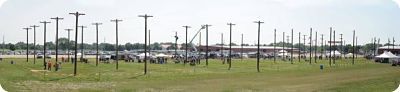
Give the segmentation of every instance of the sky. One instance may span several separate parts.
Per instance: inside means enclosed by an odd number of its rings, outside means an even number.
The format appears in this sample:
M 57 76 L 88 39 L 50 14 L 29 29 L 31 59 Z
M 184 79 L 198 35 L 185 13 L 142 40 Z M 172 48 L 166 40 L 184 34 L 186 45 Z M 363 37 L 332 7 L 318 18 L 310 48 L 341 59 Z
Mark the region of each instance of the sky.
M 59 22 L 59 37 L 67 37 L 67 32 L 63 29 L 74 28 L 75 16 L 67 14 L 71 12 L 81 12 L 87 14 L 79 17 L 79 25 L 84 25 L 88 27 L 84 31 L 84 43 L 95 43 L 95 26 L 91 23 L 98 22 L 104 23 L 99 28 L 99 37 L 100 42 L 115 43 L 115 23 L 111 22 L 112 19 L 122 19 L 123 21 L 119 23 L 119 43 L 124 44 L 128 42 L 133 43 L 144 43 L 144 18 L 137 16 L 147 14 L 154 16 L 148 19 L 148 28 L 151 32 L 152 42 L 175 42 L 173 37 L 177 31 L 179 38 L 179 43 L 184 43 L 185 39 L 185 30 L 182 26 L 186 25 L 191 26 L 188 33 L 189 41 L 202 24 L 208 24 L 212 25 L 209 29 L 209 43 L 212 44 L 220 43 L 220 36 L 223 32 L 225 44 L 229 41 L 229 27 L 226 23 L 234 23 L 232 34 L 232 42 L 236 43 L 240 43 L 242 33 L 244 36 L 244 42 L 248 44 L 255 44 L 257 41 L 257 24 L 253 21 L 262 21 L 266 23 L 261 24 L 261 44 L 267 44 L 272 43 L 274 34 L 272 30 L 277 29 L 277 40 L 281 42 L 283 31 L 288 35 L 292 28 L 295 32 L 294 40 L 297 44 L 298 33 L 309 35 L 310 28 L 318 32 L 318 39 L 323 33 L 325 41 L 329 36 L 329 28 L 333 27 L 337 34 L 337 41 L 341 33 L 346 43 L 351 43 L 352 37 L 352 31 L 356 29 L 356 34 L 359 39 L 359 44 L 363 44 L 371 42 L 371 38 L 376 37 L 381 38 L 381 43 L 387 42 L 388 38 L 395 37 L 397 45 L 400 40 L 400 30 L 400 9 L 398 4 L 400 0 L 0 0 L 0 35 L 4 35 L 7 43 L 25 42 L 26 38 L 26 31 L 21 28 L 36 25 L 40 26 L 37 30 L 37 43 L 43 44 L 43 24 L 39 23 L 41 21 L 49 21 L 53 23 L 47 25 L 47 41 L 55 41 L 55 20 L 51 20 L 52 17 L 63 17 L 64 19 Z M 29 36 L 30 42 L 33 42 L 33 31 L 29 31 Z M 205 45 L 205 30 L 203 30 L 202 44 Z M 198 37 L 193 43 L 198 44 Z M 315 32 L 312 37 L 315 38 Z

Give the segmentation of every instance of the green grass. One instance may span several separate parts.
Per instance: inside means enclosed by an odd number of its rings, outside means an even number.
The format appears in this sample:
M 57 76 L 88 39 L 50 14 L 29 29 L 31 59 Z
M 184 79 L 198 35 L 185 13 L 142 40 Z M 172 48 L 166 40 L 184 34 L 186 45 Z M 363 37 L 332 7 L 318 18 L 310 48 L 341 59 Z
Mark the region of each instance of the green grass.
M 363 59 L 357 59 L 355 65 L 352 65 L 350 59 L 337 61 L 336 64 L 330 67 L 327 60 L 319 60 L 317 64 L 313 63 L 311 65 L 307 62 L 294 60 L 294 65 L 287 61 L 278 61 L 274 64 L 272 60 L 261 60 L 260 64 L 262 72 L 258 73 L 255 67 L 257 62 L 253 59 L 239 60 L 233 60 L 232 69 L 228 71 L 228 65 L 223 63 L 219 60 L 210 60 L 208 67 L 203 60 L 201 65 L 193 66 L 172 63 L 164 64 L 149 64 L 149 73 L 143 76 L 143 63 L 126 63 L 120 60 L 119 70 L 115 70 L 115 63 L 107 64 L 100 63 L 98 67 L 96 67 L 93 59 L 89 64 L 78 63 L 78 75 L 73 77 L 73 65 L 70 63 L 63 63 L 61 71 L 55 72 L 33 72 L 30 70 L 39 70 L 43 69 L 43 62 L 40 58 L 35 65 L 32 58 L 28 64 L 24 59 L 6 59 L 0 62 L 0 83 L 6 90 L 11 92 L 18 91 L 34 91 L 38 92 L 49 91 L 62 91 L 107 92 L 111 91 L 126 92 L 138 91 L 175 92 L 259 92 L 318 92 L 386 92 L 393 91 L 400 82 L 400 68 L 390 66 L 390 64 L 383 64 L 377 63 Z M 324 65 L 325 69 L 321 71 L 319 68 L 320 63 Z M 15 65 L 10 64 L 10 60 L 17 61 Z

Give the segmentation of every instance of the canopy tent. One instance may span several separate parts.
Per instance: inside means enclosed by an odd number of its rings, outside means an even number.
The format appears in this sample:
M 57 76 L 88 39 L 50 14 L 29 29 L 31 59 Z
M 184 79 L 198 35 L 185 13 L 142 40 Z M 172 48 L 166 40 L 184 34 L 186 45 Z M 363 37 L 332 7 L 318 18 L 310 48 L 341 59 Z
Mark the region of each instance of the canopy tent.
M 287 51 L 285 50 L 281 50 L 277 52 L 281 53 L 287 53 Z
M 349 53 L 347 54 L 345 55 L 347 56 L 353 56 L 353 53 Z
M 278 56 L 288 56 L 288 53 L 279 53 Z
M 137 55 L 140 59 L 144 59 L 145 55 L 145 53 L 140 53 L 142 54 Z M 149 54 L 151 53 L 147 53 L 147 57 L 151 57 L 153 56 Z
M 395 90 L 392 92 L 400 92 L 400 84 L 399 87 Z
M 7 91 L 3 89 L 1 85 L 0 86 L 0 92 L 7 92 Z
M 386 51 L 380 55 L 376 56 L 376 58 L 390 58 L 391 59 L 395 58 L 399 58 L 399 57 L 391 53 L 391 52 Z
M 161 54 L 157 54 L 156 57 L 167 57 L 169 56 L 162 53 Z
M 325 55 L 329 55 L 331 52 L 332 56 L 334 55 L 339 56 L 342 54 L 338 51 L 337 50 L 330 52 L 329 54 L 329 52 Z

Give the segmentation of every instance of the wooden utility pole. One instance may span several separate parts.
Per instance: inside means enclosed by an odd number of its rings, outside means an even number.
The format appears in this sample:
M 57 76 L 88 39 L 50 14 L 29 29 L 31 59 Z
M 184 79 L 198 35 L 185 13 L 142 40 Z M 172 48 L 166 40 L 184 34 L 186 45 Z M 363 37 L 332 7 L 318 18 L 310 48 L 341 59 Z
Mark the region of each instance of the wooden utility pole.
M 355 55 L 355 30 L 353 30 L 353 49 L 352 47 L 353 51 L 352 63 L 354 66 L 355 61 L 354 63 Z
M 145 47 L 144 45 L 145 50 L 144 51 L 145 55 L 144 60 L 145 63 L 144 66 L 145 64 L 144 71 L 145 76 L 147 73 L 147 18 L 153 17 L 153 16 L 145 14 L 146 15 L 140 15 L 137 17 L 143 17 L 145 20 Z
M 206 29 L 206 66 L 208 66 L 208 55 L 209 51 L 208 38 L 209 38 L 208 35 L 208 27 L 212 25 L 210 25 L 206 24 L 204 25 Z
M 274 49 L 273 53 L 274 57 L 274 63 L 276 63 L 276 29 L 274 29 L 274 45 L 273 43 Z
M 187 41 L 188 33 L 188 28 L 192 28 L 189 26 L 183 26 L 185 29 L 185 60 L 184 62 L 185 66 L 187 61 L 188 63 L 188 41 L 187 43 L 188 39 Z
M 115 58 L 116 66 L 116 70 L 118 70 L 118 66 L 119 54 L 118 56 L 119 52 L 117 51 L 119 51 L 118 36 L 118 23 L 122 21 L 123 20 L 115 19 L 113 20 L 111 20 L 111 22 L 115 22 L 116 30 L 115 29 L 116 35 L 115 33 L 116 37 L 115 51 L 116 55 Z
M 317 59 L 318 57 L 317 53 L 318 47 L 318 34 L 316 30 L 315 33 L 315 42 L 314 55 L 314 63 L 317 63 Z
M 99 58 L 98 57 L 99 53 L 99 49 L 98 46 L 99 48 L 98 39 L 98 26 L 102 24 L 103 23 L 93 23 L 91 24 L 96 26 L 96 66 L 98 66 L 99 61 L 98 63 Z
M 260 72 L 259 66 L 260 54 L 260 29 L 261 23 L 265 23 L 260 21 L 257 21 L 253 22 L 258 24 L 258 36 L 257 49 L 257 72 Z
M 56 46 L 56 64 L 58 61 L 58 26 L 59 20 L 63 20 L 63 18 L 58 17 L 52 18 L 50 18 L 56 20 L 56 40 L 55 38 Z
M 332 27 L 330 27 L 330 36 L 329 34 L 330 38 L 330 39 L 328 43 L 329 43 L 329 65 L 331 66 L 332 52 Z
M 83 58 L 84 54 L 84 42 L 83 41 L 84 37 L 83 34 L 84 36 L 83 32 L 84 30 L 83 29 L 88 27 L 81 25 L 83 26 L 77 26 L 81 28 L 81 44 L 80 48 L 81 50 L 81 54 L 80 61 L 83 61 L 84 57 Z
M 70 62 L 70 45 L 71 47 L 70 40 L 71 42 L 70 37 L 70 31 L 73 31 L 73 29 L 64 29 L 68 32 L 68 36 L 67 49 L 67 61 Z
M 312 28 L 310 28 L 310 34 L 309 38 L 310 42 L 309 51 L 309 57 L 310 55 L 309 60 L 309 64 L 311 64 L 312 60 Z
M 44 70 L 46 70 L 46 27 L 48 23 L 52 23 L 47 21 L 43 21 L 39 23 L 43 23 L 44 25 L 44 39 L 43 52 L 43 60 Z
M 26 47 L 26 62 L 30 61 L 29 60 L 28 58 L 29 54 L 29 39 L 28 41 L 29 37 L 29 30 L 32 29 L 28 27 L 26 28 L 22 28 L 26 30 L 26 42 L 27 40 Z
M 230 35 L 229 40 L 230 38 L 229 47 L 229 54 L 228 58 L 229 56 L 228 60 L 229 66 L 228 70 L 232 69 L 231 68 L 232 58 L 231 60 L 232 56 L 231 58 L 232 54 L 231 56 L 232 50 L 232 26 L 236 24 L 230 23 L 228 23 L 228 24 L 230 28 Z
M 77 51 L 78 37 L 78 20 L 79 16 L 84 15 L 85 15 L 85 14 L 77 12 L 75 13 L 68 13 L 75 16 L 76 17 L 75 20 L 76 18 L 75 23 L 76 21 L 75 26 L 75 50 L 74 55 L 75 53 L 74 62 L 74 76 L 76 76 L 77 72 Z
M 31 25 L 33 26 L 29 26 L 33 28 L 34 32 L 34 42 L 33 46 L 34 52 L 34 57 L 33 55 L 34 59 L 33 57 L 34 61 L 34 65 L 36 62 L 36 53 L 37 55 L 36 48 L 36 28 L 40 26 L 37 25 Z
M 293 39 L 294 35 L 293 37 L 293 28 L 291 31 L 291 59 L 290 57 L 291 61 L 290 59 L 291 63 L 292 65 L 293 63 L 293 47 L 294 49 Z

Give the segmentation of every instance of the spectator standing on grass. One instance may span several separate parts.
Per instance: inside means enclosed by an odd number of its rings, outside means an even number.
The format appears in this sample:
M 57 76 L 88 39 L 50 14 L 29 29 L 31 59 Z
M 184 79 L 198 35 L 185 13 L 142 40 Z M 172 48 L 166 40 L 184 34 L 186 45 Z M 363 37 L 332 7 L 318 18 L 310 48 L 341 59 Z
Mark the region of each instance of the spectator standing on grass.
M 49 60 L 47 64 L 48 68 L 47 68 L 50 72 L 51 70 L 52 64 Z

